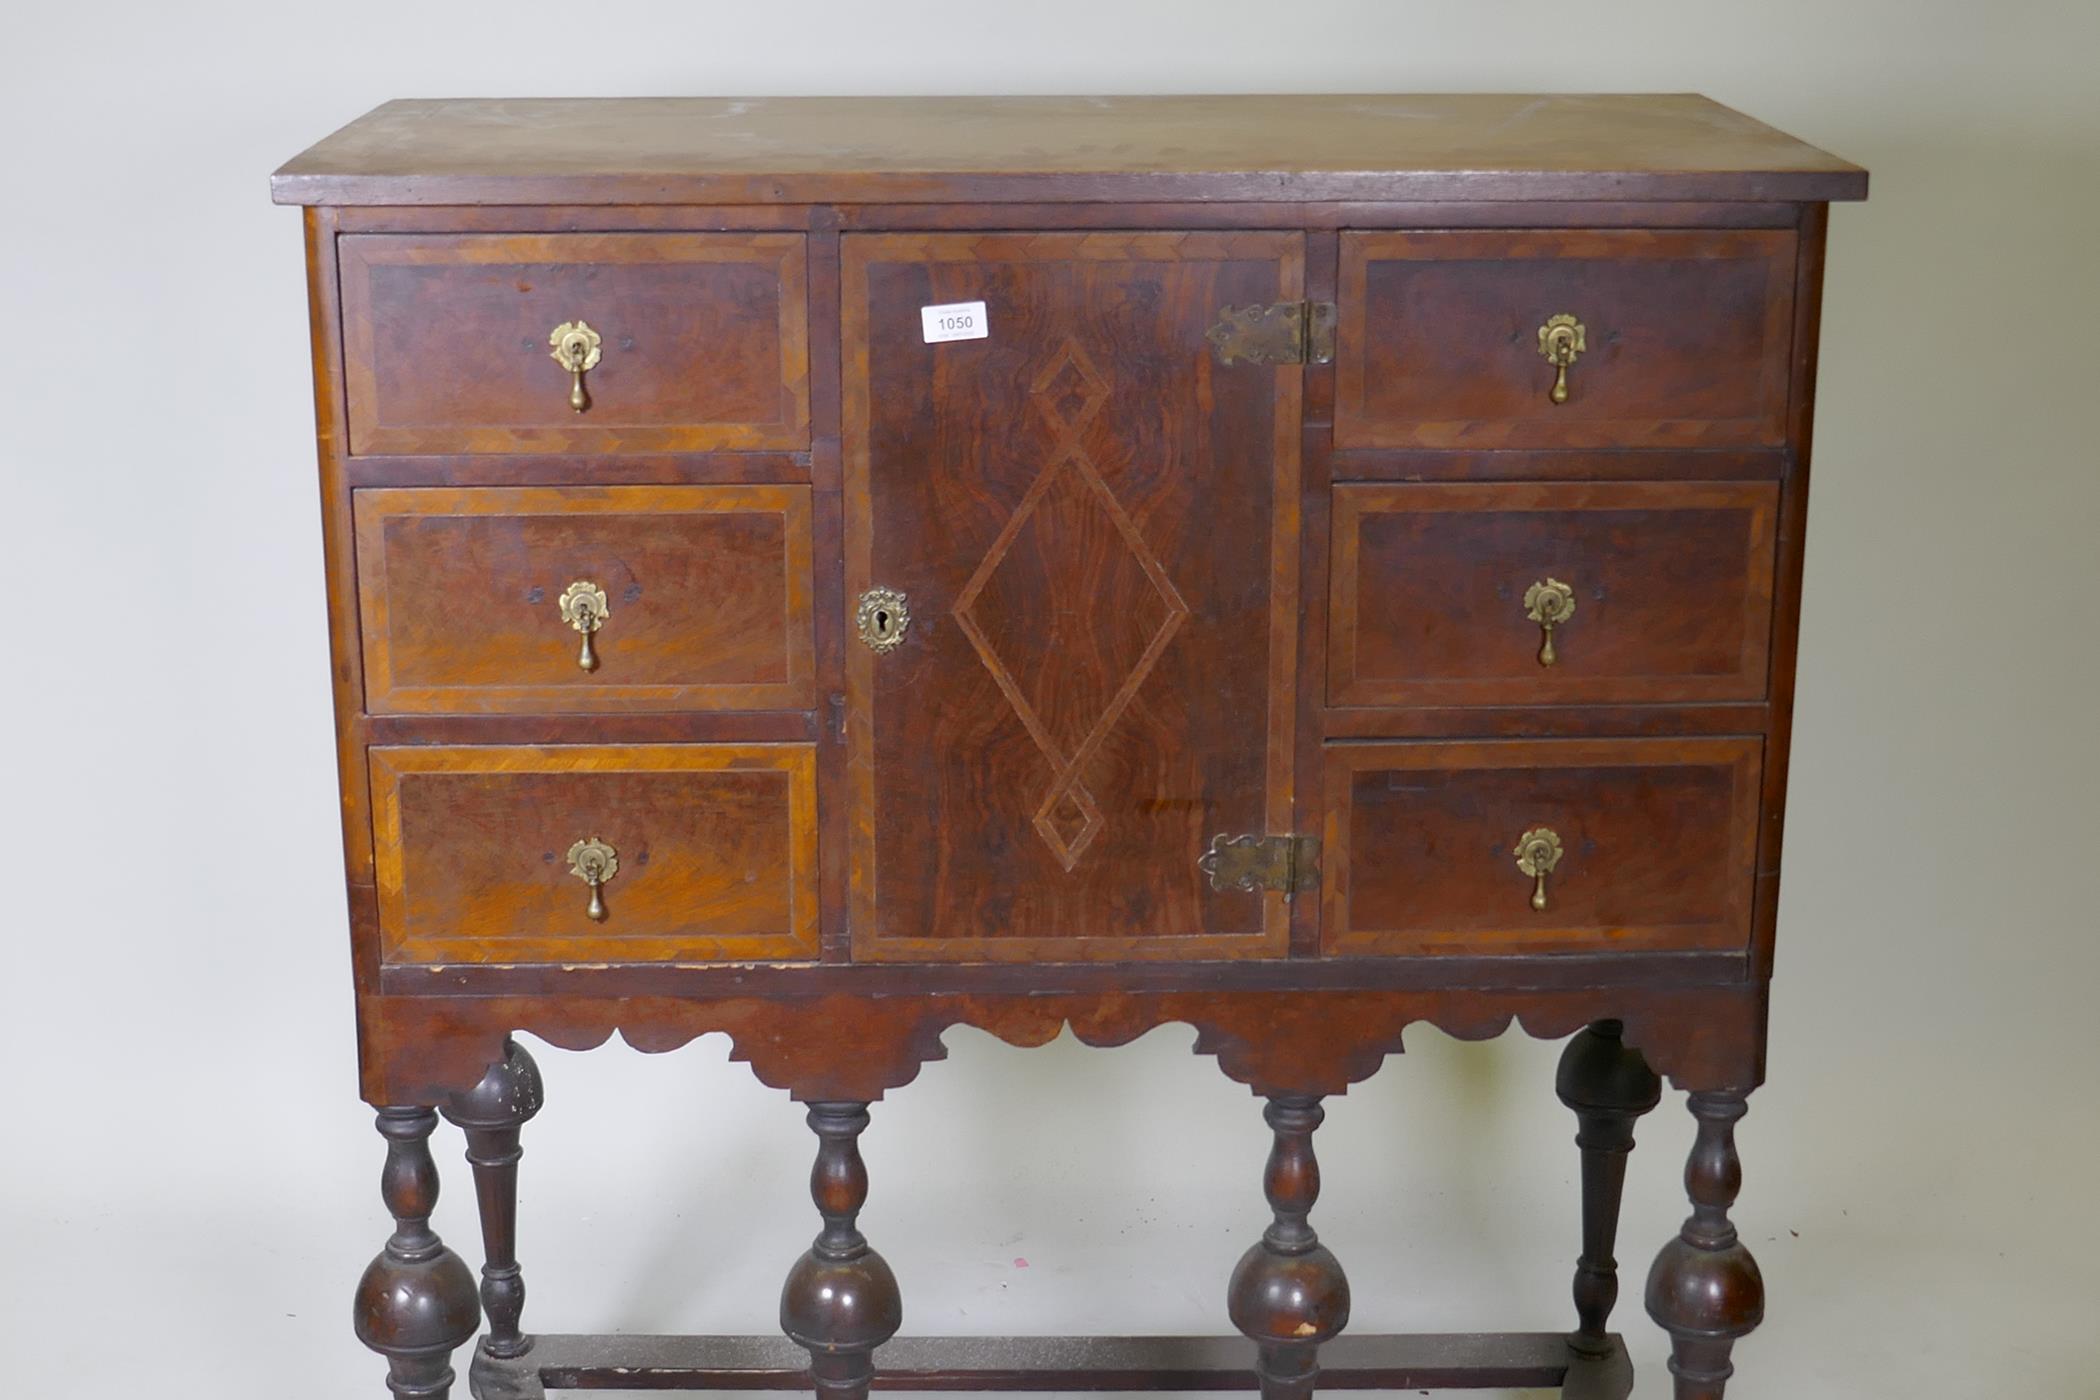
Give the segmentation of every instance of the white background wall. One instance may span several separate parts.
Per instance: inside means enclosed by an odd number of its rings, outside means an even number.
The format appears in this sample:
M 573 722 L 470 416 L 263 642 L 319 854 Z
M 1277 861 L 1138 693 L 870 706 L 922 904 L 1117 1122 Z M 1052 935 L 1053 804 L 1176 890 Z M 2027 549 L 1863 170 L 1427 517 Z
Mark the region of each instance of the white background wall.
M 2100 8 L 2085 0 L 1423 4 L 1221 0 L 970 3 L 38 4 L 9 0 L 0 57 L 10 121 L 0 148 L 0 558 L 9 599 L 0 739 L 0 1347 L 13 1393 L 44 1396 L 380 1397 L 382 1366 L 349 1336 L 349 1290 L 387 1230 L 374 1185 L 382 1147 L 356 1097 L 331 747 L 298 215 L 268 204 L 266 172 L 310 141 L 389 96 L 970 91 L 1699 89 L 1871 167 L 1875 198 L 1834 214 L 1771 1081 L 1741 1131 L 1749 1181 L 1737 1214 L 1770 1282 L 1770 1323 L 1740 1350 L 1740 1397 L 2100 1397 L 2096 1055 L 2089 1012 L 2100 978 L 2095 731 L 2100 463 L 2090 406 L 2100 395 Z M 1222 1329 L 1222 1279 L 1262 1223 L 1258 1105 L 1166 1027 L 1125 1051 L 1011 1050 L 973 1031 L 875 1113 L 867 1228 L 902 1276 L 914 1332 Z M 539 1329 L 771 1330 L 778 1279 L 812 1232 L 801 1115 L 707 1040 L 667 1057 L 541 1050 L 552 1102 L 528 1137 L 522 1245 Z M 1551 1095 L 1552 1045 L 1460 1046 L 1426 1031 L 1376 1079 L 1330 1104 L 1320 1225 L 1350 1268 L 1360 1329 L 1561 1327 L 1576 1228 L 1572 1123 Z M 1684 1211 L 1677 1179 L 1690 1121 L 1672 1094 L 1634 1160 L 1622 1246 L 1642 1397 L 1669 1393 L 1637 1281 Z M 443 1128 L 441 1230 L 478 1258 L 458 1135 Z

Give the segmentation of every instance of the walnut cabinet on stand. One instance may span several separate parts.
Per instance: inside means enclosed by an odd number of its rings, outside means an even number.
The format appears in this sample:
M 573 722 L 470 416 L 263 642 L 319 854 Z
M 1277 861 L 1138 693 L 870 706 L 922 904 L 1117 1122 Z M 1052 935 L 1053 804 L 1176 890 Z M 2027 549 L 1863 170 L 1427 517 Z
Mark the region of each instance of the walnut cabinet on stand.
M 1669 1081 L 1690 1095 L 1689 1217 L 1647 1274 L 1646 1310 L 1670 1335 L 1679 1400 L 1720 1398 L 1764 1292 L 1729 1215 L 1741 1177 L 1732 1134 L 1764 1067 L 1827 204 L 1864 196 L 1864 172 L 1702 98 L 1481 96 L 389 102 L 283 167 L 275 196 L 304 207 L 361 1084 L 386 1144 L 382 1196 L 395 1228 L 357 1290 L 356 1326 L 403 1400 L 449 1396 L 464 1345 L 480 1400 L 524 1400 L 556 1387 L 904 1389 L 1250 1388 L 1296 1400 L 1318 1388 L 1552 1387 L 1597 1400 L 1632 1386 L 1613 1314 L 1620 1193 L 1635 1127 Z M 869 1107 L 941 1057 L 947 1027 L 1114 1046 L 1171 1020 L 1260 1100 L 1275 1143 L 1261 1178 L 1273 1212 L 1222 1290 L 1236 1338 L 898 1338 L 908 1291 L 859 1228 Z M 581 1049 L 613 1036 L 654 1052 L 721 1030 L 760 1079 L 807 1104 L 817 1236 L 787 1268 L 779 1338 L 578 1336 L 527 1332 L 515 1210 L 522 1129 L 543 1106 L 539 1072 L 514 1032 Z M 1374 1073 L 1417 1021 L 1472 1039 L 1515 1024 L 1567 1042 L 1557 1088 L 1577 1120 L 1581 1187 L 1573 1330 L 1446 1337 L 1351 1335 L 1345 1263 L 1314 1230 L 1322 1101 Z M 438 1118 L 462 1129 L 484 1235 L 480 1278 L 431 1230 Z

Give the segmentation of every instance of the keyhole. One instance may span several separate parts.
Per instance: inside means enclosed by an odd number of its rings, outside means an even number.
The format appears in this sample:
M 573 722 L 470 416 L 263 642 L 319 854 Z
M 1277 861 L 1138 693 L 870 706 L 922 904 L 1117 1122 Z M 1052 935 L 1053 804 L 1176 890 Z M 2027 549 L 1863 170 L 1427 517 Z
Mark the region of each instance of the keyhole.
M 910 624 L 910 612 L 902 595 L 886 589 L 871 589 L 862 595 L 854 615 L 854 624 L 863 643 L 879 653 L 886 653 L 901 643 L 905 631 Z

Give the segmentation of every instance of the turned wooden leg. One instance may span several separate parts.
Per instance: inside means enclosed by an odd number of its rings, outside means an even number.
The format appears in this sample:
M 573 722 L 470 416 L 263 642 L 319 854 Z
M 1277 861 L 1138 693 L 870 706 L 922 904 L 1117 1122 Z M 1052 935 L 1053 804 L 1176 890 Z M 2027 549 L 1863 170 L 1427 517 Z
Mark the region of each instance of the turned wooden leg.
M 1689 1105 L 1699 1127 L 1684 1177 L 1694 1208 L 1678 1239 L 1664 1246 L 1647 1281 L 1647 1311 L 1672 1336 L 1673 1356 L 1670 1364 L 1677 1400 L 1721 1400 L 1733 1371 L 1730 1356 L 1735 1341 L 1755 1329 L 1763 1318 L 1764 1290 L 1758 1267 L 1727 1215 L 1741 1187 L 1741 1170 L 1734 1143 L 1734 1125 L 1747 1111 L 1744 1091 L 1692 1092 Z
M 1319 1193 L 1319 1171 L 1311 1136 L 1325 1117 L 1317 1096 L 1274 1096 L 1265 1107 L 1265 1118 L 1275 1134 L 1263 1185 L 1275 1217 L 1259 1243 L 1248 1250 L 1235 1267 L 1228 1289 L 1228 1311 L 1233 1324 L 1258 1345 L 1258 1374 L 1264 1400 L 1306 1400 L 1315 1388 L 1318 1346 L 1338 1335 L 1347 1323 L 1350 1305 L 1348 1285 L 1338 1260 L 1321 1242 L 1307 1219 Z
M 1560 1059 L 1556 1088 L 1561 1101 L 1577 1115 L 1582 1177 L 1582 1249 L 1572 1286 L 1579 1327 L 1570 1337 L 1570 1346 L 1585 1356 L 1609 1355 L 1608 1323 L 1619 1294 L 1618 1268 L 1614 1255 L 1628 1157 L 1634 1145 L 1634 1122 L 1659 1104 L 1662 1085 L 1638 1051 L 1624 1044 L 1622 1023 L 1602 1020 L 1574 1036 Z
M 889 1265 L 871 1248 L 855 1222 L 868 1194 L 868 1176 L 856 1142 L 870 1120 L 865 1102 L 822 1102 L 809 1105 L 808 1123 L 821 1139 L 811 1178 L 811 1195 L 825 1223 L 810 1249 L 793 1266 L 784 1285 L 780 1307 L 781 1327 L 792 1341 L 810 1351 L 812 1376 L 819 1400 L 864 1400 L 873 1378 L 873 1351 L 897 1332 L 903 1320 L 899 1287 Z
M 540 1110 L 544 1097 L 540 1074 L 528 1051 L 506 1039 L 504 1059 L 493 1065 L 474 1089 L 454 1096 L 443 1115 L 465 1131 L 468 1159 L 474 1175 L 484 1247 L 480 1297 L 489 1326 L 480 1348 L 490 1358 L 513 1359 L 530 1351 L 532 1341 L 519 1330 L 525 1290 L 516 1256 L 516 1193 L 521 1127 Z
M 376 1125 L 389 1144 L 380 1190 L 396 1226 L 383 1251 L 365 1271 L 355 1295 L 354 1322 L 357 1338 L 389 1360 L 389 1388 L 403 1400 L 447 1400 L 454 1377 L 450 1353 L 473 1336 L 480 1322 L 474 1279 L 466 1264 L 442 1243 L 428 1223 L 438 1197 L 439 1179 L 427 1142 L 437 1122 L 437 1112 L 424 1106 L 379 1108 Z

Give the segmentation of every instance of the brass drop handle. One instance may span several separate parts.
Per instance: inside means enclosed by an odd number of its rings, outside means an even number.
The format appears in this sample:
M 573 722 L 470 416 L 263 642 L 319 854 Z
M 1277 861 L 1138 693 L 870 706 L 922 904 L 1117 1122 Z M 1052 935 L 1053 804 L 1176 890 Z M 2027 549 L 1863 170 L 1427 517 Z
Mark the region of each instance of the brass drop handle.
M 572 383 L 568 401 L 573 411 L 581 414 L 590 407 L 591 401 L 585 387 L 584 373 L 600 363 L 602 344 L 600 335 L 585 322 L 580 320 L 557 325 L 550 334 L 551 357 L 571 375 Z
M 1519 871 L 1535 881 L 1530 903 L 1534 910 L 1543 911 L 1548 907 L 1547 878 L 1562 856 L 1562 843 L 1556 832 L 1545 826 L 1524 832 L 1514 852 Z
M 607 918 L 607 912 L 602 895 L 602 887 L 618 872 L 619 866 L 616 850 L 593 835 L 570 846 L 567 855 L 570 872 L 587 883 L 590 893 L 586 914 L 591 920 L 602 922 Z
M 570 583 L 560 596 L 558 603 L 562 620 L 583 635 L 577 665 L 586 672 L 595 671 L 600 663 L 594 649 L 593 635 L 609 617 L 607 594 L 596 584 L 586 579 Z
M 1539 665 L 1551 668 L 1557 661 L 1554 639 L 1555 629 L 1567 621 L 1576 610 L 1576 598 L 1572 586 L 1549 577 L 1531 585 L 1523 596 L 1527 617 L 1542 628 L 1542 643 L 1538 655 Z
M 1538 330 L 1538 352 L 1556 369 L 1555 379 L 1548 399 L 1555 405 L 1565 404 L 1569 399 L 1568 370 L 1586 349 L 1586 327 L 1572 315 L 1563 313 L 1551 316 Z

